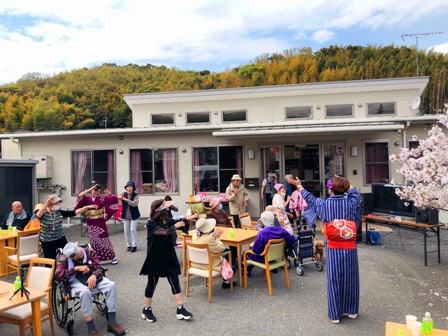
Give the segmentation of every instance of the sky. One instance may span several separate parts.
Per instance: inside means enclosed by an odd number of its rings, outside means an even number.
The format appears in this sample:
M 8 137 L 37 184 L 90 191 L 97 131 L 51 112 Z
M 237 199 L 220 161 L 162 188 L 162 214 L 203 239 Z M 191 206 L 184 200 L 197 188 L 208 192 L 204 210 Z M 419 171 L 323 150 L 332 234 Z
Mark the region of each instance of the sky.
M 442 0 L 278 0 L 274 1 L 256 0 L 78 0 L 0 0 L 0 84 L 15 82 L 28 73 L 38 73 L 50 75 L 85 67 L 91 68 L 106 63 L 166 66 L 186 70 L 207 70 L 219 72 L 253 62 L 256 57 L 264 54 L 281 53 L 286 49 L 309 47 L 314 51 L 333 45 L 369 45 L 384 46 L 389 45 L 415 47 L 417 39 L 406 35 L 443 32 L 417 38 L 419 49 L 448 53 L 448 0 Z

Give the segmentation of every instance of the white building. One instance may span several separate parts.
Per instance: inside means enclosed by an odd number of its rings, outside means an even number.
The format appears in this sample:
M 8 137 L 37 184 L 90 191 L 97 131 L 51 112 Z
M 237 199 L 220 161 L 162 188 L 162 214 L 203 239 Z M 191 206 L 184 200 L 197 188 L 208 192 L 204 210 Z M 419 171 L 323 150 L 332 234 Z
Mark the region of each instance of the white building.
M 190 191 L 206 192 L 208 198 L 225 192 L 231 176 L 237 173 L 243 177 L 250 196 L 249 212 L 255 216 L 261 212 L 260 186 L 267 169 L 276 169 L 282 175 L 290 173 L 302 179 L 304 186 L 315 194 L 324 196 L 326 179 L 335 174 L 344 175 L 362 192 L 369 192 L 371 182 L 386 182 L 394 177 L 397 182 L 403 182 L 387 156 L 411 144 L 413 134 L 426 137 L 425 125 L 434 123 L 436 115 L 419 115 L 417 101 L 428 84 L 429 77 L 367 80 L 213 90 L 124 95 L 124 99 L 132 111 L 133 128 L 123 129 L 107 129 L 0 134 L 3 159 L 33 158 L 41 161 L 37 170 L 40 202 L 57 185 L 67 186 L 62 192 L 65 207 L 74 205 L 76 193 L 87 187 L 92 179 L 115 192 L 122 192 L 124 184 L 131 179 L 136 181 L 141 195 L 140 208 L 143 216 L 148 216 L 150 203 L 155 199 L 171 195 L 181 210 L 185 212 Z

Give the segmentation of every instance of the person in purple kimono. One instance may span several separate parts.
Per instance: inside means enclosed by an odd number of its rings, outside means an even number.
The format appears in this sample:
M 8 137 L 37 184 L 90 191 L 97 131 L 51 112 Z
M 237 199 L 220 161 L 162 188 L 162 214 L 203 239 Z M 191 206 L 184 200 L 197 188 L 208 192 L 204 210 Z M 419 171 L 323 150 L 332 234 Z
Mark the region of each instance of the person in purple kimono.
M 289 233 L 282 227 L 278 227 L 274 226 L 274 214 L 270 211 L 265 211 L 259 216 L 263 222 L 265 227 L 258 232 L 257 236 L 252 248 L 252 251 L 260 255 L 264 250 L 269 240 L 273 239 L 277 239 L 284 238 L 287 244 L 291 246 L 295 246 L 297 242 L 295 237 Z M 264 263 L 264 257 L 252 254 L 248 254 L 247 258 L 252 260 L 258 262 Z M 247 273 L 250 278 L 251 273 L 254 266 L 249 264 L 247 267 Z
M 103 193 L 106 195 L 101 195 L 101 185 L 100 185 L 93 181 L 90 188 L 79 193 L 77 202 L 75 206 L 75 210 L 84 206 L 93 204 L 99 207 L 96 209 L 89 209 L 86 213 L 86 220 L 89 239 L 92 249 L 96 251 L 99 260 L 103 262 L 110 261 L 114 265 L 118 263 L 108 232 L 106 221 L 116 213 L 119 208 L 119 202 L 116 195 L 111 195 L 110 191 L 106 188 Z M 91 192 L 91 195 L 87 196 L 85 195 Z

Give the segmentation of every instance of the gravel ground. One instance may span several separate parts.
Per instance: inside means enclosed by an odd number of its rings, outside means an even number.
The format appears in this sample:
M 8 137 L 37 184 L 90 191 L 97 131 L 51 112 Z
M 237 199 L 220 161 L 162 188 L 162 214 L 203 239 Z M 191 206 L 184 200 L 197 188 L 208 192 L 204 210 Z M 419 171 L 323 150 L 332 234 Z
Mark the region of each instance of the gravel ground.
M 185 307 L 195 315 L 193 321 L 177 321 L 175 314 L 176 307 L 167 282 L 163 279 L 159 282 L 153 302 L 153 310 L 158 322 L 151 323 L 141 320 L 141 315 L 146 279 L 138 274 L 145 258 L 146 246 L 144 223 L 139 223 L 139 245 L 136 253 L 126 252 L 123 232 L 111 233 L 111 238 L 119 260 L 118 265 L 108 265 L 108 277 L 116 282 L 119 295 L 117 320 L 125 326 L 128 335 L 207 335 L 213 333 L 217 335 L 235 335 L 241 333 L 248 335 L 384 335 L 385 321 L 404 322 L 406 313 L 416 315 L 420 321 L 425 311 L 430 311 L 433 317 L 435 328 L 448 329 L 448 274 L 447 270 L 448 256 L 448 230 L 441 229 L 442 264 L 438 264 L 436 253 L 428 256 L 428 267 L 423 266 L 423 236 L 416 231 L 396 228 L 382 232 L 382 244 L 377 247 L 358 243 L 361 292 L 359 317 L 355 320 L 343 318 L 338 326 L 331 324 L 327 317 L 326 292 L 326 272 L 317 272 L 313 265 L 305 265 L 305 275 L 298 277 L 293 267 L 289 271 L 292 288 L 286 289 L 283 270 L 273 276 L 273 297 L 269 296 L 262 272 L 255 269 L 247 289 L 236 287 L 233 294 L 221 288 L 219 280 L 214 283 L 212 304 L 207 303 L 207 291 L 201 278 L 192 278 L 189 298 L 185 299 Z M 65 227 L 68 240 L 86 244 L 89 238 L 80 236 L 79 224 Z M 77 312 L 75 320 L 75 335 L 87 335 L 86 329 L 81 312 Z M 96 326 L 101 335 L 107 335 L 105 318 L 95 311 Z M 18 327 L 1 323 L 0 335 L 18 335 Z M 64 329 L 56 325 L 56 335 L 67 335 Z M 43 325 L 45 335 L 50 335 L 49 322 Z M 185 278 L 181 276 L 181 285 L 185 288 Z M 180 261 L 182 250 L 177 249 Z M 436 246 L 431 242 L 429 251 Z M 113 225 L 108 228 L 113 232 Z M 321 238 L 320 230 L 317 236 Z M 10 275 L 9 281 L 14 281 Z

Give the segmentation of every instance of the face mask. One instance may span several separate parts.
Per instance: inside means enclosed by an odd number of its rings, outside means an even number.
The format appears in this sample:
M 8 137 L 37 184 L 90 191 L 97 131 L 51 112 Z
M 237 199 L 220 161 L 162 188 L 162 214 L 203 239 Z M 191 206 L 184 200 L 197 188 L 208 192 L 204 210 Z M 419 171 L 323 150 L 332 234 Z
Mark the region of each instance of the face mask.
M 284 192 L 280 193 L 281 196 L 284 197 L 286 196 L 286 192 Z
M 56 206 L 52 206 L 52 210 L 55 211 L 61 210 L 60 209 L 60 205 L 54 205 Z
M 222 210 L 223 209 L 223 205 L 221 203 L 219 206 L 219 210 Z

